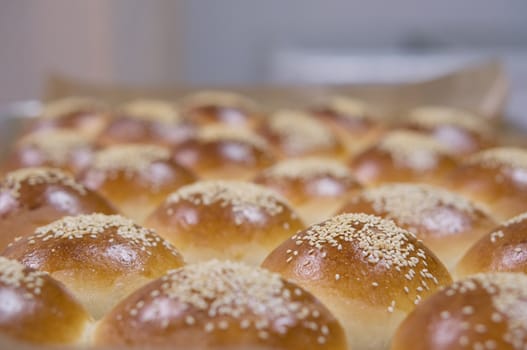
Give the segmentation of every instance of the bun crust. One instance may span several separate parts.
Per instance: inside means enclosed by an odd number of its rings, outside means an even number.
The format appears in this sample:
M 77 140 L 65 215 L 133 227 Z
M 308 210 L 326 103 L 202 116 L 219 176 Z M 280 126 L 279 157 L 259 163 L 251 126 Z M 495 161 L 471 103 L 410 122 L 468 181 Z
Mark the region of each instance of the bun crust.
M 265 187 L 239 181 L 202 181 L 182 188 L 170 195 L 160 207 L 146 221 L 147 225 L 156 229 L 160 235 L 178 247 L 182 251 L 189 262 L 205 261 L 212 258 L 238 260 L 258 265 L 273 248 L 285 239 L 304 227 L 302 222 L 282 197 Z
M 524 180 L 527 175 L 527 150 L 509 147 L 499 147 L 482 151 L 471 156 L 462 162 L 445 181 L 446 186 L 474 200 L 485 203 L 499 219 L 505 220 L 527 211 L 527 188 Z
M 391 350 L 413 349 L 418 350 L 429 350 L 450 349 L 454 350 L 471 349 L 505 349 L 518 350 L 525 349 L 527 345 L 527 323 L 525 319 L 527 312 L 527 276 L 520 274 L 504 273 L 498 274 L 478 275 L 456 282 L 427 299 L 410 314 L 397 331 L 392 342 Z
M 434 254 L 407 231 L 396 226 L 392 221 L 365 214 L 341 214 L 296 234 L 275 249 L 262 263 L 263 267 L 279 273 L 285 278 L 299 284 L 319 298 L 335 315 L 345 327 L 349 344 L 352 349 L 376 349 L 386 347 L 394 330 L 406 315 L 423 299 L 430 295 L 441 286 L 451 283 L 451 278 L 447 270 Z
M 387 134 L 375 145 L 363 151 L 351 159 L 349 163 L 352 170 L 360 182 L 369 185 L 375 185 L 388 182 L 408 182 L 439 183 L 447 173 L 453 169 L 457 164 L 447 149 L 430 137 L 415 132 L 403 131 L 394 131 Z
M 330 217 L 344 202 L 347 198 L 357 193 L 362 187 L 347 167 L 338 161 L 325 158 L 311 158 L 291 159 L 280 162 L 262 172 L 253 181 L 272 189 L 283 195 L 297 208 L 304 221 L 308 223 L 317 223 Z
M 68 286 L 96 318 L 100 317 L 128 293 L 148 281 L 157 278 L 170 269 L 183 266 L 183 259 L 176 250 L 153 231 L 136 225 L 130 220 L 117 215 L 90 214 L 71 217 L 65 217 L 46 226 L 39 227 L 34 234 L 15 241 L 2 254 L 9 258 L 17 260 L 29 267 L 50 273 L 56 279 Z
M 173 152 L 173 157 L 175 161 L 192 170 L 202 177 L 208 179 L 248 179 L 262 169 L 271 165 L 275 159 L 271 149 L 265 140 L 259 136 L 246 131 L 211 127 L 202 129 L 197 137 L 182 144 L 175 148 Z
M 471 247 L 463 257 L 457 266 L 456 273 L 459 276 L 466 276 L 478 273 L 503 272 L 520 272 L 527 273 L 527 214 L 524 213 L 507 221 L 491 230 Z
M 279 110 L 271 115 L 265 122 L 260 130 L 261 134 L 268 139 L 269 143 L 275 147 L 277 153 L 283 158 L 310 156 L 331 157 L 340 158 L 345 155 L 345 149 L 337 138 L 326 125 L 308 113 L 297 110 Z
M 118 145 L 110 147 L 97 153 L 91 166 L 80 176 L 80 180 L 86 187 L 98 192 L 114 204 L 127 216 L 141 223 L 159 204 L 168 194 L 187 184 L 194 182 L 196 178 L 194 174 L 170 159 L 170 152 L 163 147 L 151 145 L 130 145 Z
M 84 187 L 68 174 L 58 169 L 46 168 L 26 168 L 7 173 L 0 184 L 0 251 L 16 238 L 32 234 L 37 227 L 48 224 L 67 215 L 74 215 L 94 212 L 108 214 L 116 214 L 115 208 L 100 196 Z
M 490 230 L 497 225 L 494 220 L 486 209 L 456 194 L 440 188 L 428 185 L 410 184 L 389 184 L 365 190 L 358 195 L 350 199 L 338 212 L 343 213 L 364 213 L 376 215 L 393 221 L 398 225 L 413 233 L 427 245 L 442 261 L 447 267 L 452 268 L 471 245 Z
M 83 333 L 91 321 L 90 317 L 80 304 L 76 301 L 62 285 L 43 272 L 32 270 L 13 260 L 0 257 L 0 293 L 3 305 L 0 309 L 0 337 L 3 336 L 26 343 L 32 343 L 36 345 L 63 344 L 70 344 L 81 343 Z
M 343 332 L 337 321 L 317 299 L 297 286 L 267 271 L 238 263 L 214 261 L 192 265 L 173 271 L 139 290 L 125 300 L 103 319 L 96 332 L 96 343 L 100 345 L 123 346 L 168 346 L 172 349 L 200 348 L 210 349 L 222 346 L 229 348 L 257 348 L 264 347 L 284 349 L 345 349 L 345 340 Z

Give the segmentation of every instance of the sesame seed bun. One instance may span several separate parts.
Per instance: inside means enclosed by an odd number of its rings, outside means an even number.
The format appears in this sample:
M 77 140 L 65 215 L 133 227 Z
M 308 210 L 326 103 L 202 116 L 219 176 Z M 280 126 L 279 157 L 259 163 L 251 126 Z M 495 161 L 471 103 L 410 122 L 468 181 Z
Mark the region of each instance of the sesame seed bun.
M 79 183 L 70 175 L 58 169 L 46 168 L 24 168 L 6 174 L 0 183 L 0 251 L 6 248 L 15 238 L 30 235 L 39 226 L 48 224 L 67 215 L 73 215 L 97 212 L 107 214 L 116 214 L 116 209 L 103 198 L 96 193 L 86 188 Z
M 256 103 L 250 99 L 242 95 L 236 93 L 225 91 L 200 91 L 184 98 L 181 102 L 183 114 L 188 120 L 202 126 L 221 125 L 234 127 L 253 128 L 260 124 L 262 119 L 262 115 L 260 109 Z
M 344 334 L 338 322 L 316 298 L 301 288 L 268 271 L 234 262 L 216 260 L 188 266 L 175 270 L 137 291 L 121 303 L 101 321 L 95 333 L 96 345 L 125 346 L 148 346 L 175 349 L 199 348 L 204 349 L 266 347 L 276 349 L 346 349 Z
M 146 225 L 157 230 L 161 236 L 171 242 L 181 250 L 188 262 L 204 261 L 212 258 L 238 260 L 254 264 L 260 264 L 264 257 L 282 241 L 304 227 L 302 222 L 284 198 L 273 191 L 259 185 L 238 181 L 203 181 L 183 187 L 169 196 L 147 220 Z
M 445 186 L 476 201 L 481 201 L 489 207 L 497 218 L 505 220 L 527 211 L 527 188 L 526 184 L 527 172 L 527 150 L 511 147 L 498 147 L 479 152 L 465 159 L 445 180 Z
M 290 201 L 298 211 L 303 220 L 308 224 L 317 223 L 330 217 L 345 201 L 348 197 L 357 193 L 362 187 L 348 168 L 339 161 L 326 158 L 308 157 L 310 158 L 291 159 L 285 160 L 266 169 L 255 178 L 254 182 L 263 185 L 280 193 Z
M 97 142 L 105 146 L 124 143 L 140 143 L 157 144 L 163 146 L 173 146 L 181 143 L 193 136 L 196 131 L 194 126 L 187 121 L 184 121 L 175 105 L 165 101 L 141 99 L 132 101 L 124 105 L 118 110 L 117 114 L 101 134 Z
M 477 273 L 496 272 L 522 272 L 527 273 L 527 212 L 507 221 L 491 230 L 471 247 L 463 257 L 457 266 L 456 271 L 456 276 L 466 276 Z
M 320 299 L 340 321 L 346 332 L 350 349 L 386 349 L 393 333 L 398 325 L 416 305 L 443 285 L 451 283 L 451 278 L 447 270 L 434 254 L 407 231 L 395 225 L 393 221 L 366 214 L 341 214 L 296 234 L 275 249 L 263 262 L 262 267 L 279 273 L 285 278 L 302 286 Z
M 345 156 L 345 149 L 331 129 L 322 122 L 309 113 L 298 110 L 278 110 L 268 118 L 260 129 L 260 134 L 266 138 L 275 149 L 277 154 L 284 158 L 310 156 L 333 157 L 337 158 Z
M 118 207 L 122 213 L 140 223 L 151 212 L 159 205 L 168 194 L 187 184 L 194 182 L 196 178 L 194 174 L 170 159 L 170 152 L 164 148 L 159 146 L 139 144 L 116 145 L 97 152 L 91 165 L 80 177 L 80 181 L 88 188 L 96 191 Z
M 30 124 L 29 130 L 35 130 L 61 128 L 71 129 L 87 136 L 94 137 L 102 130 L 111 118 L 111 115 L 108 106 L 100 100 L 94 98 L 73 96 L 48 102 L 44 104 L 40 117 Z
M 424 106 L 413 109 L 409 112 L 407 118 L 403 123 L 404 127 L 425 133 L 433 137 L 446 147 L 459 156 L 464 156 L 492 146 L 496 143 L 496 137 L 489 122 L 482 117 L 467 111 L 447 107 L 431 106 Z
M 384 136 L 379 142 L 350 159 L 349 165 L 361 183 L 372 185 L 389 182 L 410 182 L 437 183 L 441 181 L 444 175 L 453 169 L 457 163 L 447 149 L 431 137 L 416 132 L 404 131 L 392 131 Z
M 15 241 L 3 252 L 4 256 L 17 260 L 29 267 L 50 273 L 52 277 L 65 284 L 78 298 L 94 317 L 99 318 L 122 298 L 139 286 L 162 275 L 170 269 L 183 266 L 183 259 L 176 250 L 152 230 L 135 225 L 131 220 L 115 215 L 92 214 L 63 218 L 48 225 L 37 228 L 34 234 Z
M 201 129 L 196 137 L 174 148 L 173 155 L 174 160 L 192 170 L 202 178 L 209 179 L 231 179 L 242 180 L 252 178 L 257 172 L 274 163 L 275 158 L 269 144 L 262 137 L 242 129 L 229 129 L 222 127 L 209 127 Z
M 410 349 L 421 350 L 429 350 L 450 349 L 454 350 L 473 349 L 485 349 L 522 350 L 527 348 L 527 321 L 525 317 L 527 313 L 527 278 L 524 274 L 502 273 L 500 274 L 481 274 L 456 282 L 430 297 L 417 307 L 400 326 L 393 339 L 391 349 L 396 350 Z
M 371 106 L 359 99 L 341 96 L 331 96 L 315 107 L 311 109 L 312 114 L 331 128 L 347 148 L 349 152 L 356 153 L 375 142 L 382 134 L 385 128 L 380 119 L 376 117 L 376 113 Z
M 25 343 L 32 343 L 36 345 L 65 344 L 81 344 L 84 340 L 84 333 L 91 322 L 90 316 L 73 296 L 58 282 L 53 279 L 46 273 L 30 269 L 16 261 L 0 256 L 0 336 Z
M 91 161 L 95 151 L 95 147 L 90 138 L 76 131 L 68 129 L 53 129 L 49 130 L 43 130 L 28 134 L 20 139 L 15 145 L 15 148 L 3 167 L 8 170 L 13 170 L 21 168 L 41 166 L 59 168 L 69 172 L 73 174 L 77 174 L 87 167 Z
M 441 260 L 447 267 L 453 268 L 462 255 L 480 238 L 497 225 L 489 212 L 481 206 L 455 193 L 434 186 L 421 184 L 386 184 L 378 187 L 365 190 L 353 198 L 339 210 L 339 213 L 367 213 L 393 220 L 397 225 L 408 230 L 425 243 Z

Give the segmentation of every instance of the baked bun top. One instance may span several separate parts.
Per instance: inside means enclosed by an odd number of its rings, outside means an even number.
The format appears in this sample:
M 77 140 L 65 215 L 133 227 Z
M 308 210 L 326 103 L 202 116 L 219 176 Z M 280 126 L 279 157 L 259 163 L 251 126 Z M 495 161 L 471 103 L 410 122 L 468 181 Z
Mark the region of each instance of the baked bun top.
M 58 169 L 48 168 L 24 168 L 6 174 L 0 185 L 0 250 L 4 249 L 15 237 L 32 234 L 36 227 L 49 223 L 66 215 L 74 215 L 82 213 L 91 213 L 96 212 L 108 214 L 116 213 L 115 208 L 101 197 L 95 193 L 87 189 L 79 183 L 70 175 Z
M 149 121 L 155 123 L 166 124 L 170 125 L 176 123 L 181 122 L 183 118 L 175 105 L 163 100 L 145 99 L 137 99 L 124 104 L 120 109 L 120 114 L 125 117 L 138 120 Z
M 314 113 L 322 117 L 331 118 L 350 129 L 358 128 L 358 130 L 367 128 L 378 123 L 378 119 L 375 117 L 375 113 L 370 105 L 359 99 L 343 96 L 331 96 L 318 106 L 313 109 Z
M 337 156 L 342 155 L 343 149 L 341 144 L 331 130 L 309 113 L 298 110 L 279 110 L 272 114 L 266 122 L 262 131 L 262 134 L 269 139 L 272 144 L 276 145 L 280 152 L 285 156 L 306 156 L 304 155 Z
M 527 321 L 525 317 L 527 313 L 527 278 L 524 274 L 503 273 L 499 274 L 479 274 L 456 282 L 427 299 L 410 314 L 400 327 L 392 341 L 392 350 L 409 349 L 460 349 L 515 349 L 519 350 L 527 348 Z
M 527 273 L 527 212 L 513 218 L 503 223 L 492 230 L 472 246 L 466 253 L 459 263 L 456 272 L 460 275 L 468 275 L 482 272 L 522 272 Z
M 344 333 L 337 321 L 317 299 L 301 288 L 266 270 L 234 262 L 213 260 L 207 262 L 190 265 L 174 270 L 131 295 L 102 320 L 96 333 L 96 342 L 100 344 L 143 346 L 166 346 L 170 344 L 173 348 L 184 348 L 190 346 L 205 348 L 223 346 L 273 346 L 283 349 L 345 349 Z
M 440 178 L 446 172 L 452 170 L 457 163 L 448 149 L 431 137 L 417 132 L 399 130 L 387 133 L 377 144 L 365 150 L 352 158 L 350 164 L 354 172 L 360 180 L 367 183 L 386 182 L 402 182 L 428 180 L 424 176 Z
M 422 184 L 393 183 L 363 190 L 360 194 L 350 199 L 348 203 L 341 208 L 340 212 L 366 212 L 393 220 L 397 224 L 405 228 L 422 239 L 431 238 L 446 238 L 461 232 L 469 231 L 483 224 L 490 227 L 495 223 L 490 213 L 486 208 L 455 193 L 438 187 Z
M 176 181 L 180 185 L 195 181 L 195 176 L 187 170 L 171 160 L 170 152 L 166 148 L 154 145 L 138 144 L 123 144 L 109 147 L 101 151 L 97 152 L 92 163 L 87 171 L 83 174 L 82 178 L 87 187 L 95 189 L 99 187 L 106 181 L 119 181 L 136 183 L 138 187 L 144 187 L 152 191 L 160 190 L 165 187 L 173 188 Z
M 35 166 L 45 166 L 62 168 L 73 173 L 78 173 L 88 165 L 92 158 L 95 148 L 90 138 L 76 131 L 69 129 L 48 129 L 28 134 L 20 139 L 16 144 L 14 152 L 7 164 L 8 168 L 17 168 Z
M 39 227 L 34 234 L 15 241 L 8 246 L 3 255 L 17 260 L 30 267 L 52 273 L 63 271 L 75 271 L 75 274 L 89 281 L 111 283 L 123 275 L 136 274 L 151 278 L 161 275 L 168 269 L 181 266 L 183 262 L 181 255 L 167 242 L 160 237 L 152 230 L 136 225 L 130 220 L 118 215 L 88 214 L 90 215 L 67 216 L 48 225 Z
M 42 345 L 47 344 L 59 344 L 78 343 L 83 333 L 85 325 L 90 321 L 89 315 L 61 284 L 53 279 L 46 273 L 30 269 L 16 261 L 0 256 L 0 298 L 1 302 L 0 311 L 0 337 L 4 336 L 24 342 Z
M 262 266 L 278 273 L 289 279 L 311 285 L 315 288 L 332 289 L 334 294 L 344 298 L 360 300 L 368 305 L 385 307 L 388 312 L 392 312 L 396 309 L 408 311 L 440 286 L 451 282 L 451 278 L 447 270 L 435 255 L 409 232 L 395 225 L 393 221 L 366 214 L 341 214 L 309 228 L 294 235 L 277 248 L 267 257 Z
M 189 120 L 197 123 L 203 125 L 214 123 L 218 123 L 234 125 L 238 125 L 253 126 L 260 122 L 259 107 L 254 101 L 247 97 L 237 93 L 226 91 L 211 90 L 207 91 L 201 91 L 188 96 L 183 99 L 181 103 L 183 113 Z
M 318 197 L 335 197 L 344 196 L 362 187 L 347 166 L 338 161 L 327 158 L 317 157 L 308 157 L 310 158 L 290 159 L 284 160 L 263 171 L 255 178 L 255 182 L 269 187 L 281 193 L 294 203 L 299 204 Z

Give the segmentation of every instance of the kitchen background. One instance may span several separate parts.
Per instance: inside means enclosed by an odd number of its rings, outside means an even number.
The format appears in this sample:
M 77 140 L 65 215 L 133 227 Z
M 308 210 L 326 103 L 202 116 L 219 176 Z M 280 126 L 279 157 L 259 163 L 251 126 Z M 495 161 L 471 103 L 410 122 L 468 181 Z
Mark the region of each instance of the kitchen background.
M 512 94 L 508 109 L 509 117 L 527 126 L 527 0 L 452 0 L 434 1 L 412 0 L 372 0 L 368 1 L 334 0 L 225 0 L 221 1 L 205 0 L 0 0 L 0 104 L 39 97 L 46 77 L 55 72 L 93 82 L 149 85 L 170 84 L 207 84 L 362 82 L 397 82 L 429 78 L 472 62 L 494 57 L 502 58 L 512 82 Z

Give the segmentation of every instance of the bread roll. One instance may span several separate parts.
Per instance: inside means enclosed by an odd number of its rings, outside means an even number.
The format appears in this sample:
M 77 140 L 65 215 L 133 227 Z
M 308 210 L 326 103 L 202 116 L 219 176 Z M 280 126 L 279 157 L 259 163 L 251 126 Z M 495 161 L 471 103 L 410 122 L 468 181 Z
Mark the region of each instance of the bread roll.
M 141 227 L 126 218 L 116 215 L 90 214 L 62 218 L 48 225 L 37 228 L 34 234 L 11 243 L 2 255 L 11 259 L 17 260 L 28 267 L 48 272 L 54 278 L 63 283 L 71 290 L 94 317 L 99 318 L 112 308 L 119 300 L 143 284 L 164 274 L 169 270 L 183 265 L 182 257 L 175 249 L 152 230 Z
M 349 163 L 352 170 L 360 182 L 370 185 L 375 185 L 388 182 L 410 182 L 437 183 L 441 181 L 445 175 L 455 167 L 457 163 L 447 149 L 434 139 L 416 132 L 404 131 L 394 131 L 387 134 L 375 145 L 363 151 L 351 159 Z
M 95 336 L 96 344 L 122 348 L 133 347 L 147 347 L 178 349 L 260 349 L 264 347 L 271 349 L 346 349 L 344 334 L 338 322 L 316 298 L 296 285 L 283 279 L 279 275 L 257 268 L 233 262 L 212 260 L 208 262 L 187 266 L 173 271 L 136 292 L 121 303 L 99 323 Z
M 446 107 L 432 106 L 424 106 L 410 110 L 407 120 L 402 124 L 407 128 L 429 134 L 455 154 L 459 156 L 467 155 L 495 145 L 496 141 L 496 137 L 489 122 L 482 117 L 471 113 L 467 111 Z
M 48 224 L 64 216 L 97 212 L 107 214 L 116 214 L 116 209 L 104 199 L 94 192 L 85 188 L 68 174 L 58 169 L 44 168 L 27 168 L 7 173 L 0 183 L 0 252 L 15 238 L 31 234 L 39 226 Z
M 345 149 L 331 129 L 322 122 L 309 113 L 298 110 L 279 110 L 272 114 L 265 122 L 260 131 L 263 136 L 268 139 L 269 143 L 275 147 L 277 154 L 284 158 L 295 157 L 312 156 L 333 157 L 337 158 L 345 156 Z
M 44 130 L 26 135 L 17 142 L 11 155 L 5 165 L 6 169 L 13 170 L 26 167 L 37 167 L 42 166 L 60 168 L 69 172 L 75 175 L 79 173 L 89 165 L 95 151 L 95 147 L 90 138 L 74 130 L 62 129 L 52 129 L 50 130 Z
M 497 225 L 489 212 L 483 207 L 454 193 L 434 186 L 419 184 L 387 184 L 375 188 L 367 189 L 353 198 L 338 211 L 342 213 L 365 213 L 372 214 L 393 220 L 397 224 L 414 234 L 426 244 L 441 260 L 447 267 L 452 268 L 471 245 Z
M 111 117 L 111 114 L 107 105 L 103 102 L 97 99 L 89 97 L 75 97 L 75 96 L 56 100 L 45 103 L 39 119 L 35 120 L 30 127 L 33 130 L 56 128 L 63 128 L 72 129 L 90 137 L 96 136 L 106 125 Z
M 454 350 L 477 349 L 521 350 L 527 348 L 527 278 L 524 274 L 502 273 L 500 274 L 480 274 L 457 282 L 430 297 L 417 307 L 400 326 L 393 339 L 391 349 L 396 350 L 412 349 L 417 350 L 441 350 L 445 349 Z
M 99 143 L 106 146 L 115 144 L 126 143 L 142 143 L 157 144 L 163 146 L 173 146 L 182 143 L 194 135 L 196 131 L 194 126 L 187 121 L 184 121 L 175 105 L 159 100 L 148 100 L 143 99 L 132 101 L 122 106 L 117 115 L 105 129 L 98 139 Z
M 490 207 L 495 216 L 502 220 L 505 220 L 527 211 L 527 150 L 510 147 L 499 147 L 482 151 L 471 156 L 462 162 L 448 177 L 445 181 L 446 186 L 476 201 L 480 201 Z
M 236 93 L 225 91 L 216 91 L 211 90 L 207 91 L 200 91 L 184 98 L 181 103 L 183 112 L 187 119 L 202 126 L 219 125 L 234 127 L 253 128 L 261 123 L 262 116 L 258 106 L 254 101 L 242 95 Z
M 331 128 L 351 153 L 355 153 L 372 144 L 380 137 L 385 127 L 374 111 L 372 107 L 363 101 L 358 99 L 342 96 L 331 96 L 320 104 L 312 109 L 312 113 Z
M 263 262 L 262 267 L 279 273 L 285 278 L 297 283 L 318 297 L 341 322 L 346 332 L 350 349 L 386 349 L 396 328 L 408 313 L 421 301 L 440 287 L 451 282 L 451 278 L 447 270 L 435 255 L 409 232 L 395 225 L 393 221 L 366 214 L 341 214 L 296 234 L 275 249 Z
M 275 249 L 263 262 L 262 267 L 279 273 L 285 278 L 299 284 L 321 300 L 340 321 L 346 331 L 349 349 L 387 349 L 393 332 L 406 315 L 420 302 L 442 286 L 451 283 L 451 278 L 447 270 L 435 255 L 409 232 L 395 225 L 393 221 L 366 214 L 341 214 L 296 234 Z
M 257 172 L 274 163 L 275 159 L 271 149 L 266 140 L 257 135 L 241 129 L 230 129 L 214 127 L 208 127 L 202 129 L 196 138 L 183 143 L 175 148 L 173 152 L 173 158 L 179 163 L 192 170 L 202 178 L 209 179 L 225 179 L 244 180 L 252 178 Z
M 324 158 L 310 157 L 312 158 L 291 159 L 285 160 L 263 171 L 255 178 L 255 182 L 270 188 L 284 195 L 297 209 L 304 222 L 310 224 L 317 223 L 330 217 L 345 201 L 348 197 L 356 193 L 362 188 L 349 169 L 339 161 Z
M 187 261 L 192 263 L 213 258 L 239 260 L 254 264 L 260 264 L 264 257 L 282 241 L 304 227 L 302 222 L 286 201 L 275 192 L 264 187 L 239 181 L 204 181 L 183 187 L 169 196 L 152 214 L 145 224 L 157 230 L 160 235 L 181 249 Z
M 5 337 L 17 342 L 30 343 L 37 345 L 66 344 L 79 344 L 84 342 L 84 334 L 91 322 L 90 316 L 73 296 L 58 282 L 45 273 L 28 268 L 16 261 L 0 257 L 0 338 Z
M 80 181 L 88 188 L 98 192 L 118 207 L 122 213 L 140 223 L 160 204 L 167 195 L 180 187 L 196 180 L 195 175 L 186 169 L 170 159 L 170 152 L 163 147 L 151 145 L 116 145 L 98 152 L 89 168 L 80 177 Z
M 520 272 L 527 273 L 527 212 L 507 221 L 491 230 L 470 248 L 463 257 L 457 266 L 456 271 L 456 276 L 465 276 L 478 273 L 497 272 Z

